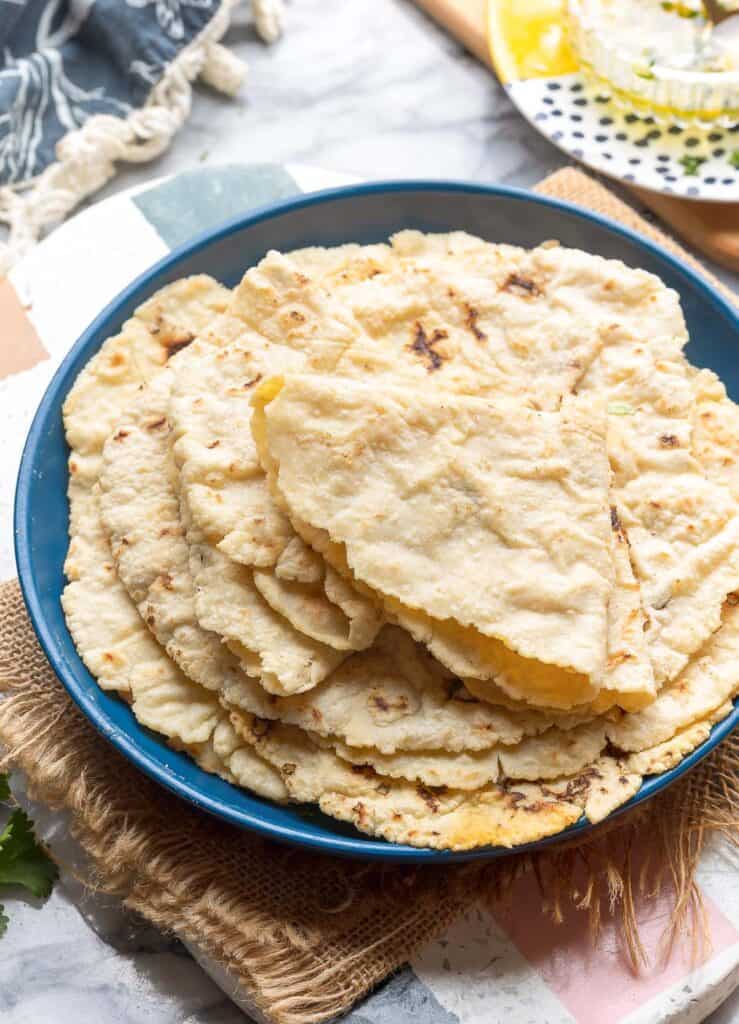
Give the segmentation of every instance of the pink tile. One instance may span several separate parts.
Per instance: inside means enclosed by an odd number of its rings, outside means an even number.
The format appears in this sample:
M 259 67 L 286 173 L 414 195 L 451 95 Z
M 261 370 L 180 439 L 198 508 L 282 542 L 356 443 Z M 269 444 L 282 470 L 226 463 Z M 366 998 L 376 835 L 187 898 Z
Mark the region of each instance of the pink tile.
M 541 897 L 533 875 L 527 874 L 514 885 L 510 908 L 493 907 L 494 915 L 525 958 L 538 972 L 579 1024 L 614 1024 L 678 981 L 698 965 L 691 963 L 690 944 L 686 936 L 677 942 L 667 963 L 659 962 L 658 947 L 669 913 L 669 900 L 665 894 L 656 900 L 639 900 L 636 909 L 642 942 L 653 963 L 637 977 L 631 971 L 618 939 L 614 918 L 606 914 L 597 948 L 592 948 L 588 939 L 587 915 L 584 911 L 568 910 L 564 923 L 557 925 L 541 912 Z M 721 912 L 717 905 L 704 894 L 712 941 L 709 958 L 739 941 L 739 933 Z

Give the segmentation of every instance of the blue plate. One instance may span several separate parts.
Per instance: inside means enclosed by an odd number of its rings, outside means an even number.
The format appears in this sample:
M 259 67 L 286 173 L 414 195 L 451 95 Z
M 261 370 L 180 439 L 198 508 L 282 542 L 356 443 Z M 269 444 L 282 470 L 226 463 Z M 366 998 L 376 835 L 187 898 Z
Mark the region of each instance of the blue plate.
M 188 274 L 206 272 L 233 287 L 246 267 L 256 262 L 271 248 L 287 251 L 300 246 L 382 241 L 399 229 L 410 227 L 432 232 L 462 229 L 490 240 L 531 247 L 548 238 L 652 271 L 679 292 L 691 337 L 689 356 L 698 366 L 710 366 L 720 374 L 733 398 L 739 400 L 739 318 L 735 310 L 708 284 L 664 250 L 616 224 L 571 205 L 518 190 L 452 182 L 390 182 L 347 187 L 314 194 L 268 206 L 207 233 L 175 251 L 138 278 L 104 309 L 69 353 L 50 384 L 33 421 L 22 458 L 17 487 L 15 513 L 15 545 L 20 580 L 32 623 L 52 666 L 83 713 L 112 744 L 151 777 L 195 805 L 233 823 L 271 837 L 328 853 L 397 861 L 448 861 L 504 855 L 511 851 L 489 848 L 456 855 L 375 841 L 311 809 L 274 806 L 200 770 L 190 759 L 168 748 L 161 739 L 138 724 L 126 704 L 100 690 L 78 656 L 61 611 L 60 597 L 64 584 L 63 563 L 67 547 L 67 448 L 62 430 L 61 405 L 80 370 L 108 336 L 115 333 L 141 302 L 167 283 Z M 697 763 L 738 724 L 739 707 L 713 729 L 710 738 L 673 770 L 647 780 L 622 811 L 654 795 Z M 592 827 L 582 821 L 567 830 L 567 837 Z M 538 847 L 558 837 L 529 846 Z

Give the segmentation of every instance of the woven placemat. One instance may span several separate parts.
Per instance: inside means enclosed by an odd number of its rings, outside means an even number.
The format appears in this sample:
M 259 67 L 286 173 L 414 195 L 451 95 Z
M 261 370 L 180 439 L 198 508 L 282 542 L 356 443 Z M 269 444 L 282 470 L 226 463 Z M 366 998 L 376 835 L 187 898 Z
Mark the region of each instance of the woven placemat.
M 636 967 L 641 954 L 634 911 L 635 892 L 655 892 L 663 878 L 670 881 L 674 910 L 668 926 L 668 937 L 701 921 L 693 874 L 707 833 L 719 831 L 734 842 L 739 814 L 739 737 L 735 734 L 682 781 L 646 804 L 576 843 L 564 843 L 533 857 L 521 854 L 482 865 L 399 867 L 329 858 L 275 844 L 227 825 L 192 808 L 145 777 L 96 733 L 72 702 L 38 646 L 16 580 L 0 586 L 0 740 L 5 750 L 2 767 L 20 769 L 27 776 L 30 793 L 50 806 L 70 811 L 72 831 L 91 858 L 96 886 L 115 895 L 163 929 L 172 930 L 224 965 L 240 982 L 256 1007 L 277 1024 L 312 1024 L 343 1011 L 442 930 L 475 899 L 499 900 L 518 872 L 535 869 L 542 888 L 542 912 L 559 917 L 566 900 L 590 911 L 594 935 L 604 906 L 616 906 L 627 948 Z M 699 265 L 605 189 L 581 173 L 568 168 L 541 183 L 539 191 L 594 208 L 661 242 L 690 264 Z M 647 818 L 650 864 L 633 868 L 632 850 Z

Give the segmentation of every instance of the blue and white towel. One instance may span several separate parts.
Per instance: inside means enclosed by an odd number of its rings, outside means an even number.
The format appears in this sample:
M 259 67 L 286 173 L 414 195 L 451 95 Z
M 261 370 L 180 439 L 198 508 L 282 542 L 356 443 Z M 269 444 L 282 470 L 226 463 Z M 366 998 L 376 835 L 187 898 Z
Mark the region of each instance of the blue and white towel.
M 232 94 L 240 87 L 246 67 L 219 44 L 238 0 L 0 0 L 0 219 L 10 226 L 10 244 L 0 251 L 0 271 L 32 244 L 46 228 L 63 219 L 77 203 L 112 177 L 117 160 L 150 160 L 165 148 L 190 111 L 190 82 L 200 74 L 219 90 Z M 280 32 L 282 0 L 253 0 L 252 7 L 258 31 L 269 42 Z
M 55 146 L 67 132 L 80 128 L 92 113 L 124 117 L 145 104 L 152 89 L 181 50 L 198 37 L 221 5 L 221 0 L 25 0 L 0 0 L 0 51 L 3 60 L 0 75 L 0 183 L 18 183 L 41 173 L 55 158 Z

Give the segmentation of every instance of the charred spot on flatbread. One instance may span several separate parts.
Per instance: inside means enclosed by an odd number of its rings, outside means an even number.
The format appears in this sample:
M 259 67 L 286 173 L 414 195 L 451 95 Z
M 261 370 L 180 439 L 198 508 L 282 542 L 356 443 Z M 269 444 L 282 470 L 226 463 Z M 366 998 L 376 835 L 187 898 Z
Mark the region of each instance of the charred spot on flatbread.
M 436 350 L 435 346 L 444 340 L 448 338 L 448 331 L 436 327 L 429 336 L 419 320 L 414 327 L 413 339 L 408 347 L 410 351 L 421 357 L 430 373 L 440 369 L 444 360 L 442 354 Z

